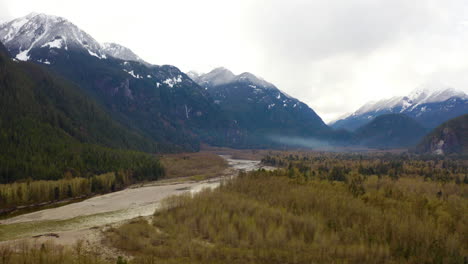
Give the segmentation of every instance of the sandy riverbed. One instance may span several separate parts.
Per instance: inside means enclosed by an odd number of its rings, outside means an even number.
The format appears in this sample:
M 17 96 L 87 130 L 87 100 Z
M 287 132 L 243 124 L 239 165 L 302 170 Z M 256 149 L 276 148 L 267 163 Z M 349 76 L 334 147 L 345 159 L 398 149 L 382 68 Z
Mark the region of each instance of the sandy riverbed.
M 235 176 L 241 170 L 249 171 L 261 168 L 260 162 L 251 160 L 236 160 L 232 159 L 228 156 L 222 156 L 229 162 L 229 168 L 224 175 L 208 180 L 196 182 L 169 183 L 161 184 L 157 182 L 139 187 L 129 188 L 124 190 L 95 197 L 79 202 L 55 208 L 43 210 L 18 216 L 0 221 L 0 225 L 31 225 L 50 222 L 64 221 L 65 224 L 56 224 L 46 228 L 36 228 L 19 235 L 22 237 L 26 237 L 30 238 L 34 235 L 38 235 L 46 233 L 54 233 L 60 237 L 42 237 L 37 240 L 44 240 L 51 239 L 60 244 L 71 244 L 79 239 L 87 238 L 92 233 L 97 233 L 89 230 L 97 230 L 101 226 L 119 223 L 140 216 L 148 216 L 152 215 L 159 205 L 162 200 L 170 196 L 188 192 L 195 193 L 205 188 L 215 188 L 224 180 L 229 177 Z

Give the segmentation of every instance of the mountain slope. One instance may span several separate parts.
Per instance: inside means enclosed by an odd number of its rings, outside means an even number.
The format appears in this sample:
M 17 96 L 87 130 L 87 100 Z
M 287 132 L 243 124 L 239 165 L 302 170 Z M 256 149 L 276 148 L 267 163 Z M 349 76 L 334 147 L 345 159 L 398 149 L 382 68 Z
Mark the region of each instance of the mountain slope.
M 243 73 L 239 75 L 235 75 L 230 71 L 224 68 L 217 68 L 206 74 L 199 75 L 192 72 L 188 74 L 201 86 L 207 90 L 222 110 L 229 114 L 230 118 L 235 120 L 239 127 L 245 131 L 242 141 L 238 143 L 244 145 L 267 144 L 275 144 L 275 137 L 317 137 L 324 138 L 330 136 L 331 131 L 314 111 L 305 104 L 281 91 L 274 85 L 250 73 Z
M 132 151 L 115 149 L 137 149 L 149 151 L 158 151 L 158 144 L 134 132 L 130 131 L 117 123 L 94 102 L 89 98 L 81 93 L 77 87 L 49 73 L 40 67 L 30 63 L 14 62 L 4 53 L 0 53 L 0 141 L 0 183 L 9 182 L 20 179 L 60 179 L 67 170 L 75 176 L 84 176 L 112 171 L 136 169 L 141 166 L 155 166 L 159 168 L 157 161 L 149 155 Z
M 124 60 L 105 54 L 112 54 L 119 57 L 129 56 L 138 59 L 134 53 L 120 46 L 101 45 L 89 35 L 65 19 L 39 14 L 25 17 L 5 24 L 0 27 L 0 39 L 7 39 L 6 46 L 11 54 L 18 59 L 23 57 L 31 61 L 43 64 L 76 84 L 99 102 L 119 121 L 158 142 L 164 151 L 185 150 L 198 150 L 200 140 L 213 144 L 222 144 L 234 140 L 231 135 L 235 135 L 236 125 L 227 120 L 207 92 L 175 67 L 166 65 L 162 66 L 150 65 L 138 61 Z M 47 43 L 51 41 L 61 42 L 61 45 L 46 45 L 40 43 Z
M 101 51 L 108 56 L 110 56 L 119 59 L 129 61 L 134 61 L 142 63 L 149 65 L 149 64 L 142 59 L 131 50 L 128 48 L 118 44 L 114 43 L 104 43 L 103 42 Z
M 387 148 L 409 147 L 414 145 L 423 137 L 426 132 L 426 129 L 413 119 L 403 114 L 385 114 L 377 117 L 369 123 L 361 127 L 355 131 L 355 140 L 357 144 L 370 147 Z
M 426 136 L 423 139 L 416 148 L 417 151 L 421 153 L 444 154 L 450 154 L 454 153 L 463 154 L 468 154 L 468 114 L 450 120 L 439 126 L 433 130 Z
M 67 49 L 80 48 L 85 49 L 89 54 L 103 59 L 105 56 L 101 51 L 101 45 L 88 34 L 80 29 L 75 25 L 65 19 L 60 17 L 41 14 L 32 13 L 24 17 L 15 19 L 0 26 L 0 41 L 7 47 L 10 52 L 16 59 L 26 61 L 31 59 L 30 54 L 31 50 L 39 48 L 62 49 L 69 50 Z
M 445 121 L 460 115 L 468 113 L 468 97 L 463 91 L 459 91 L 452 88 L 439 88 L 444 86 L 439 85 L 432 87 L 422 87 L 415 90 L 407 96 L 401 97 L 396 97 L 368 103 L 350 115 L 331 123 L 332 128 L 343 128 L 352 131 L 369 122 L 376 117 L 383 114 L 396 113 L 401 113 L 413 118 L 419 122 L 424 126 L 428 128 L 434 128 Z

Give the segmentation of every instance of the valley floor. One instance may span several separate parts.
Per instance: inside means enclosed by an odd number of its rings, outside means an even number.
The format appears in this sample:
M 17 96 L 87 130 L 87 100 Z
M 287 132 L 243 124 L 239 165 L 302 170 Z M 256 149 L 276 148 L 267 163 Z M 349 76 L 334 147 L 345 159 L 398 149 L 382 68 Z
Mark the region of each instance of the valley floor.
M 230 165 L 219 176 L 205 180 L 195 181 L 191 178 L 162 180 L 141 185 L 136 185 L 121 191 L 98 196 L 79 202 L 55 208 L 43 210 L 14 217 L 0 221 L 0 236 L 1 244 L 6 244 L 28 240 L 35 242 L 42 242 L 51 240 L 58 244 L 71 245 L 80 240 L 87 240 L 91 243 L 97 240 L 98 231 L 105 226 L 118 224 L 133 218 L 149 216 L 160 206 L 160 202 L 170 196 L 188 193 L 196 193 L 206 188 L 215 188 L 225 179 L 235 176 L 240 170 L 249 171 L 261 168 L 260 161 L 233 159 L 229 156 L 221 155 Z
M 337 153 L 261 151 L 232 152 L 222 159 L 212 154 L 226 155 L 229 150 L 217 149 L 203 153 L 167 155 L 161 158 L 170 171 L 168 179 L 130 187 L 125 190 L 96 197 L 73 204 L 14 217 L 0 222 L 0 264 L 33 263 L 143 264 L 156 263 L 279 263 L 465 263 L 468 257 L 468 161 L 462 157 L 429 157 L 406 154 L 378 153 Z M 181 178 L 185 169 L 187 177 Z M 209 167 L 208 163 L 218 165 Z

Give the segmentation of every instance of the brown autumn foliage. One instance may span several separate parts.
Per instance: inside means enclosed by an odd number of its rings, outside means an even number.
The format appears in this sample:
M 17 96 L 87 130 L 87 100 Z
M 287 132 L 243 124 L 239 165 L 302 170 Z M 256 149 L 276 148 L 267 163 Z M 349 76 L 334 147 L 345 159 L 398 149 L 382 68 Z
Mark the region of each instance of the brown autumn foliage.
M 207 190 L 192 197 L 188 195 L 170 198 L 165 203 L 162 210 L 156 212 L 151 223 L 141 219 L 110 231 L 106 237 L 109 243 L 136 256 L 132 263 L 461 263 L 466 262 L 468 255 L 468 199 L 467 168 L 465 160 L 421 159 L 396 155 L 370 156 L 328 154 L 313 154 L 300 156 L 274 156 L 277 163 L 283 163 L 285 168 L 273 172 L 259 171 L 241 175 L 215 190 Z M 272 165 L 273 156 L 264 161 Z
M 84 249 L 83 243 L 79 242 L 71 248 L 53 244 L 49 242 L 37 244 L 25 242 L 16 245 L 0 246 L 0 264 L 103 264 L 110 263 L 101 259 L 96 252 L 90 252 Z
M 161 156 L 161 162 L 165 169 L 166 174 L 164 178 L 169 178 L 192 177 L 196 179 L 202 179 L 220 176 L 227 167 L 227 162 L 220 156 L 212 153 L 204 152 L 197 153 L 191 153 L 169 154 Z

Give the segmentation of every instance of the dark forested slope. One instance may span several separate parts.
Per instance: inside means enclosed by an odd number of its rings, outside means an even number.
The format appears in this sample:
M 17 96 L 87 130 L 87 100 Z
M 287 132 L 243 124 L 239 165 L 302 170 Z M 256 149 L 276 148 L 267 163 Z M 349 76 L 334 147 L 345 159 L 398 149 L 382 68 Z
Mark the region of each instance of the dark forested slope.
M 4 183 L 27 178 L 34 179 L 59 179 L 66 172 L 72 172 L 72 176 L 85 176 L 112 171 L 123 170 L 140 171 L 141 175 L 146 174 L 157 177 L 162 171 L 157 160 L 150 155 L 125 149 L 152 151 L 158 151 L 158 144 L 134 132 L 130 131 L 111 119 L 98 105 L 89 98 L 81 93 L 75 86 L 49 73 L 41 67 L 31 63 L 16 62 L 10 59 L 5 52 L 0 52 L 0 146 L 0 181 Z M 143 173 L 143 169 L 153 168 L 152 172 L 147 171 Z M 5 49 L 0 43 L 0 51 Z

